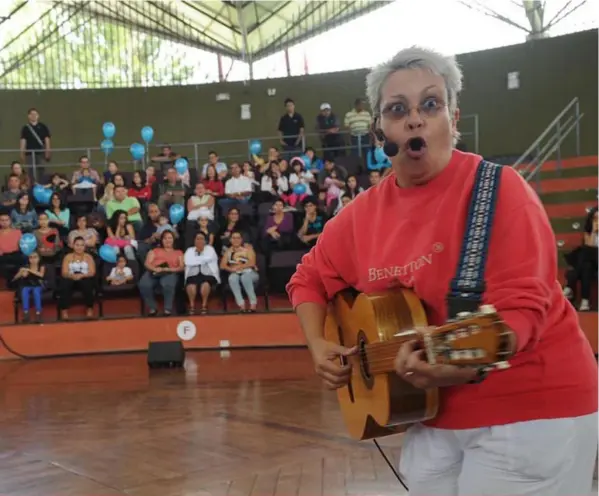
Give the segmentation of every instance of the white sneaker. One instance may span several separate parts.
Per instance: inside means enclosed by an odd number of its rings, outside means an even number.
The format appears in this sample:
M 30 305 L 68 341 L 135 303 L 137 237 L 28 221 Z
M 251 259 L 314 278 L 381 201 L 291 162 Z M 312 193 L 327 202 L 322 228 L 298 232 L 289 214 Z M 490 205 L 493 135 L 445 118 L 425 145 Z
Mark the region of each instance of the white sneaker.
M 589 311 L 590 309 L 590 307 L 589 300 L 585 299 L 582 299 L 580 304 L 579 311 Z
M 563 294 L 566 298 L 570 299 L 573 298 L 573 293 L 572 289 L 566 286 L 566 287 L 563 288 Z

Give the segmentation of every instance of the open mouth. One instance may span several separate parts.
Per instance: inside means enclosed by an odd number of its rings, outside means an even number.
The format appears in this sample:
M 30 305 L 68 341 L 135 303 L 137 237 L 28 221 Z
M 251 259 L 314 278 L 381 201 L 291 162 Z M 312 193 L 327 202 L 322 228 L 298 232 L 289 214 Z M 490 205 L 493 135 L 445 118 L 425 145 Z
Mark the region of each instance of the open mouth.
M 417 159 L 421 157 L 425 152 L 427 147 L 426 143 L 424 139 L 420 137 L 415 137 L 408 140 L 406 144 L 406 154 L 411 158 Z

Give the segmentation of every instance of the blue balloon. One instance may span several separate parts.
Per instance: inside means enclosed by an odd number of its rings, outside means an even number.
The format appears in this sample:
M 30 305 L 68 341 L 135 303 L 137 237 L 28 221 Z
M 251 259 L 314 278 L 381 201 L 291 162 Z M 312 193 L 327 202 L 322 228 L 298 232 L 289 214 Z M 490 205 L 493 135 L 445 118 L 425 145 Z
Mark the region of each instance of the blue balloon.
M 380 164 L 386 162 L 388 159 L 382 147 L 376 147 L 374 151 L 374 157 L 377 163 Z
M 116 129 L 115 125 L 111 122 L 105 122 L 102 128 L 104 137 L 107 139 L 112 139 L 116 133 Z
M 49 204 L 52 194 L 52 190 L 48 188 L 44 188 L 41 184 L 36 184 L 33 189 L 33 194 L 34 198 L 38 204 Z
M 130 147 L 130 152 L 134 160 L 141 160 L 144 158 L 145 154 L 145 148 L 143 144 L 137 143 L 133 143 Z
M 171 205 L 171 206 L 169 210 L 169 215 L 170 219 L 173 224 L 177 224 L 182 221 L 184 217 L 185 211 L 184 207 L 181 205 L 175 204 Z
M 27 256 L 34 252 L 37 247 L 37 241 L 35 235 L 31 233 L 23 234 L 19 242 L 19 246 L 23 254 Z
M 186 159 L 182 158 L 178 158 L 175 162 L 175 168 L 177 172 L 179 175 L 183 175 L 188 169 L 188 163 Z
M 306 193 L 307 189 L 305 184 L 299 183 L 294 186 L 293 191 L 296 195 L 302 195 Z
M 118 248 L 105 244 L 103 244 L 99 250 L 99 254 L 102 259 L 103 260 L 108 263 L 116 263 L 118 254 Z
M 109 139 L 106 139 L 101 142 L 100 147 L 103 152 L 107 155 L 108 155 L 114 151 L 114 145 L 113 141 Z
M 261 153 L 262 147 L 261 142 L 258 140 L 252 140 L 249 145 L 249 149 L 251 154 L 254 155 L 258 155 Z
M 148 143 L 152 141 L 154 135 L 154 131 L 152 127 L 148 126 L 144 126 L 141 130 L 141 136 L 144 142 Z

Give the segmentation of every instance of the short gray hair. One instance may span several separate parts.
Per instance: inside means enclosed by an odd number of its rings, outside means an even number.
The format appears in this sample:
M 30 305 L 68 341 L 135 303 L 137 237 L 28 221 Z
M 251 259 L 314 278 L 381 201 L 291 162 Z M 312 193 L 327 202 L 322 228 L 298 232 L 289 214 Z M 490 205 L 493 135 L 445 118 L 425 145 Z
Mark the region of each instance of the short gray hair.
M 399 70 L 420 68 L 429 70 L 444 79 L 448 95 L 448 106 L 451 113 L 456 110 L 458 95 L 462 89 L 462 72 L 454 56 L 446 56 L 430 49 L 414 46 L 400 51 L 392 59 L 377 66 L 369 73 L 366 79 L 367 96 L 373 113 L 377 116 L 381 114 L 381 96 L 382 88 L 390 75 Z

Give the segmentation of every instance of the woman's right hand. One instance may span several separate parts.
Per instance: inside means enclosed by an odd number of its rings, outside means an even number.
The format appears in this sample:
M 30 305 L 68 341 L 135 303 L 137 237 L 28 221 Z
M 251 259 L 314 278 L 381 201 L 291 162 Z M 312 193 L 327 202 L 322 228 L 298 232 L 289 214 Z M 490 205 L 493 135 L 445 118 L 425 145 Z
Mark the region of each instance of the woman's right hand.
M 357 347 L 349 348 L 327 341 L 323 338 L 310 343 L 310 348 L 316 372 L 321 378 L 324 384 L 328 389 L 335 390 L 348 384 L 351 376 L 351 365 L 341 365 L 340 357 L 348 357 L 357 353 Z

